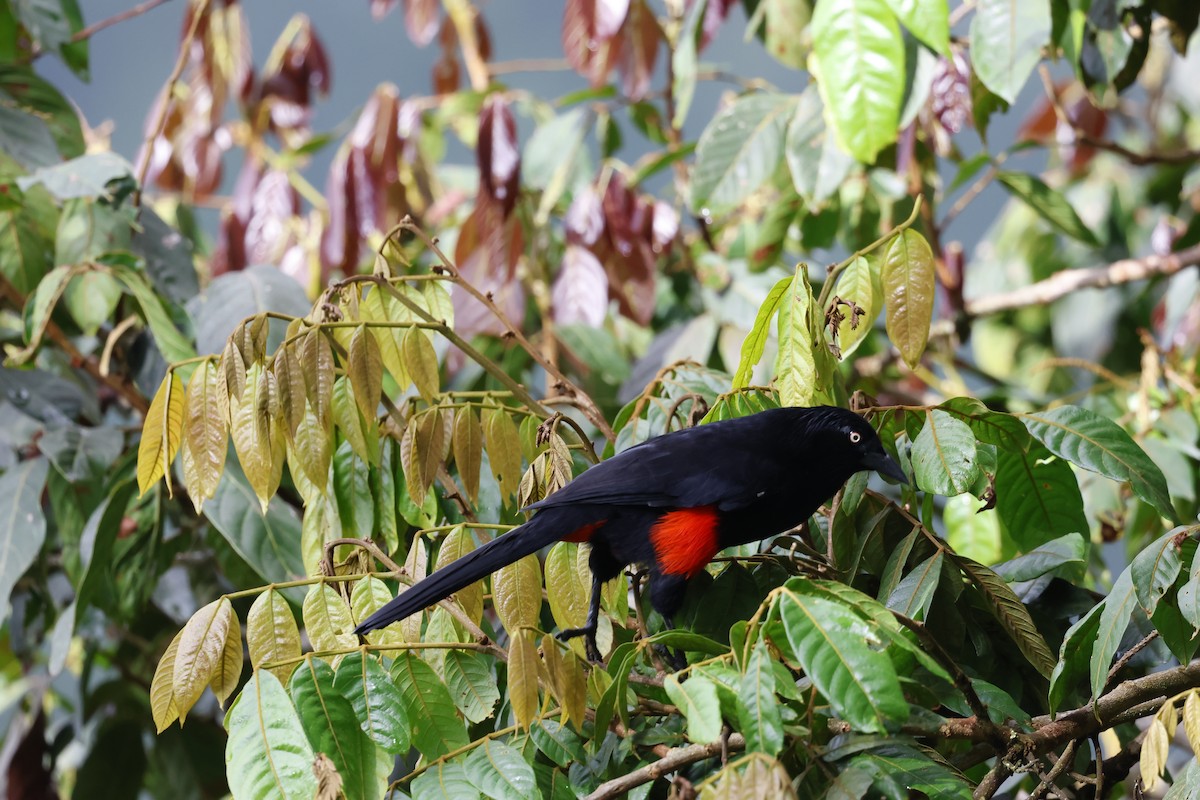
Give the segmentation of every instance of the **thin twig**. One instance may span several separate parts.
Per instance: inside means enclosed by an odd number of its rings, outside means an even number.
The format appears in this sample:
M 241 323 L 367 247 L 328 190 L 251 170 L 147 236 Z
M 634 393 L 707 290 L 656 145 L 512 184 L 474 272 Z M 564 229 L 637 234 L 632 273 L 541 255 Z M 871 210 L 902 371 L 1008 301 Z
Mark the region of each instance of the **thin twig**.
M 723 739 L 709 744 L 695 744 L 672 749 L 660 759 L 624 775 L 601 784 L 597 789 L 587 796 L 585 800 L 604 800 L 621 796 L 635 788 L 690 764 L 717 756 L 727 744 Z M 745 738 L 740 734 L 735 733 L 728 737 L 727 748 L 729 752 L 740 751 L 745 748 Z
M 193 11 L 191 23 L 180 45 L 178 58 L 165 86 L 163 97 L 154 122 L 143 144 L 143 151 L 136 175 L 137 187 L 131 200 L 135 206 L 141 206 L 141 195 L 149 165 L 154 142 L 162 133 L 173 98 L 175 87 L 185 67 L 190 59 L 191 44 L 197 33 L 200 21 L 207 14 L 210 0 L 201 0 Z
M 1074 758 L 1080 740 L 1073 740 L 1066 745 L 1062 754 L 1056 761 L 1052 768 L 1043 778 L 1028 800 L 1039 800 L 1046 796 L 1059 776 L 1063 774 Z
M 1104 691 L 1111 687 L 1113 682 L 1119 674 L 1139 652 L 1159 637 L 1159 631 L 1154 630 L 1134 645 L 1124 654 L 1116 662 L 1109 671 L 1104 686 Z
M 1034 305 L 1046 305 L 1082 288 L 1103 288 L 1159 276 L 1170 276 L 1185 268 L 1200 265 L 1200 245 L 1194 245 L 1184 250 L 1163 256 L 1151 255 L 1136 259 L 1123 259 L 1106 265 L 1061 271 L 1046 279 L 1012 291 L 967 301 L 965 311 L 968 317 L 980 317 Z

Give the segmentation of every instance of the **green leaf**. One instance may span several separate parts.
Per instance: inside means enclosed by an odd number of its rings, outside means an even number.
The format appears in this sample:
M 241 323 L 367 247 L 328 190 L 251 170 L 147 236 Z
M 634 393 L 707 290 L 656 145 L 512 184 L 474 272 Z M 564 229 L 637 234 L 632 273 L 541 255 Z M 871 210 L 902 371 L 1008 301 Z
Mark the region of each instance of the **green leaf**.
M 392 665 L 391 674 L 403 698 L 403 703 L 411 728 L 412 743 L 426 759 L 433 759 L 467 745 L 469 740 L 465 726 L 459 717 L 449 692 L 430 665 L 411 653 L 406 652 L 398 655 Z
M 754 369 L 762 357 L 766 342 L 770 335 L 771 321 L 795 278 L 787 277 L 779 280 L 772 288 L 760 306 L 752 329 L 743 341 L 739 364 L 733 379 L 731 389 L 739 389 L 749 386 Z
M 1050 676 L 1056 662 L 1053 655 L 1026 608 L 1004 579 L 988 568 L 963 556 L 952 555 L 951 557 L 967 579 L 979 589 L 996 619 L 1016 643 L 1021 653 L 1044 676 Z
M 110 197 L 107 185 L 110 181 L 133 175 L 133 167 L 124 158 L 114 152 L 96 152 L 34 170 L 31 174 L 17 178 L 17 185 L 24 191 L 37 184 L 43 185 L 47 191 L 60 201 L 75 198 L 87 198 Z
M 1087 543 L 1081 533 L 1070 533 L 1044 543 L 1029 552 L 994 567 L 995 572 L 1010 583 L 1032 580 L 1067 565 L 1085 563 L 1087 551 Z
M 966 424 L 940 409 L 934 409 L 928 413 L 925 424 L 913 443 L 911 457 L 915 480 L 918 487 L 925 491 L 945 496 L 952 496 L 969 492 L 979 479 L 980 471 L 976 458 L 976 440 L 974 434 Z
M 87 269 L 74 275 L 66 286 L 63 296 L 63 304 L 85 335 L 95 336 L 101 327 L 112 317 L 123 294 L 121 286 L 111 275 L 94 269 Z
M 43 193 L 39 199 L 36 193 L 29 193 L 16 208 L 0 210 L 0 261 L 0 273 L 23 295 L 29 295 L 38 285 L 44 275 L 54 267 L 52 229 L 48 231 L 42 216 L 50 216 L 49 223 L 53 225 L 57 211 Z M 0 124 L 0 134 L 4 128 Z
M 410 725 L 403 696 L 386 671 L 375 657 L 361 651 L 345 655 L 338 665 L 333 687 L 352 704 L 360 727 L 380 747 L 390 754 L 404 753 L 410 749 Z
M 37 558 L 46 536 L 46 520 L 41 504 L 41 497 L 48 476 L 48 461 L 43 458 L 35 458 L 9 468 L 0 478 L 0 568 L 0 619 L 9 619 L 11 593 L 18 580 Z
M 457 707 L 469 722 L 478 723 L 492 716 L 496 705 L 501 697 L 491 659 L 481 654 L 458 650 L 450 650 L 445 655 L 444 673 L 447 687 Z
M 1118 481 L 1128 481 L 1136 494 L 1151 505 L 1164 517 L 1174 520 L 1175 514 L 1162 472 L 1143 450 L 1112 420 L 1080 407 L 1067 405 L 1042 412 L 1028 412 L 1021 415 L 1029 431 L 1053 453 L 1079 466 Z
M 1020 199 L 1047 222 L 1057 230 L 1088 245 L 1098 246 L 1099 243 L 1092 231 L 1084 224 L 1069 201 L 1061 194 L 1033 175 L 1002 170 L 997 172 L 996 177 L 1012 194 Z
M 784 742 L 784 732 L 780 706 L 775 690 L 776 684 L 771 658 L 764 641 L 760 639 L 752 650 L 739 686 L 738 718 L 739 726 L 746 738 L 746 749 L 751 752 L 763 752 L 775 757 L 782 750 Z
M 939 55 L 950 56 L 949 10 L 948 4 L 934 0 L 888 0 L 888 4 L 905 28 L 918 39 Z
M 371 491 L 370 480 L 371 469 L 353 450 L 348 442 L 343 441 L 334 455 L 333 460 L 334 493 L 337 503 L 338 513 L 346 529 L 368 533 L 376 530 L 374 515 L 374 498 Z
M 838 146 L 836 138 L 825 123 L 824 108 L 820 95 L 813 86 L 801 93 L 795 113 L 789 122 L 785 141 L 785 155 L 796 192 L 805 200 L 809 211 L 819 209 L 830 198 L 836 194 L 857 162 Z
M 1041 2 L 1015 2 L 1011 0 L 981 0 L 976 5 L 975 14 L 970 25 L 971 55 L 975 73 L 985 86 L 1008 103 L 1014 102 L 1025 83 L 1041 58 L 1042 48 L 1049 40 L 1051 29 L 1050 3 Z
M 267 582 L 282 582 L 302 577 L 306 574 L 300 552 L 301 522 L 294 508 L 279 498 L 271 498 L 265 516 L 261 511 L 259 503 L 237 463 L 226 464 L 225 479 L 221 481 L 213 498 L 205 504 L 205 516 L 248 565 Z
M 481 796 L 469 779 L 465 765 L 470 753 L 465 753 L 451 760 L 432 764 L 429 769 L 416 778 L 411 785 L 412 797 L 422 800 L 426 798 L 443 798 L 447 800 L 475 800 Z
M 817 3 L 812 18 L 813 51 L 810 67 L 818 82 L 828 119 L 842 148 L 861 162 L 872 163 L 880 151 L 895 141 L 905 86 L 906 71 L 903 38 L 895 16 L 885 0 L 844 0 L 839 3 Z
M 302 613 L 305 627 L 313 648 L 318 651 L 348 649 L 357 645 L 357 639 L 353 632 L 355 625 L 348 606 L 340 594 L 331 585 L 324 583 L 318 583 L 311 586 L 304 599 Z
M 692 742 L 707 743 L 716 741 L 721 736 L 722 717 L 716 688 L 712 681 L 695 674 L 682 684 L 673 673 L 664 677 L 664 688 L 671 700 L 680 710 L 687 722 L 687 736 Z
M 1173 586 L 1182 568 L 1182 563 L 1180 551 L 1183 540 L 1194 532 L 1196 528 L 1179 527 L 1172 530 L 1141 550 L 1129 565 L 1131 577 L 1139 603 L 1147 616 L 1153 616 L 1160 600 Z
M 581 738 L 565 725 L 554 719 L 544 719 L 533 725 L 530 730 L 530 735 L 537 748 L 552 761 L 562 767 L 568 767 L 575 762 L 583 763 L 587 759 Z
M 814 397 L 818 391 L 818 372 L 810 321 L 814 300 L 808 278 L 806 265 L 797 265 L 795 274 L 780 301 L 778 320 L 778 348 L 775 365 L 776 381 L 781 403 L 786 406 L 808 406 L 813 404 Z M 817 346 L 825 347 L 821 341 Z
M 706 217 L 734 209 L 773 174 L 781 161 L 787 123 L 795 110 L 795 98 L 774 93 L 756 93 L 739 98 L 734 104 L 718 113 L 702 134 L 697 145 L 689 205 L 695 213 Z
M 853 353 L 867 336 L 883 306 L 883 289 L 881 279 L 881 262 L 875 256 L 857 257 L 838 277 L 836 287 L 836 297 L 847 303 L 852 303 L 863 311 L 852 328 L 853 316 L 850 307 L 838 309 L 845 315 L 837 330 L 837 342 L 843 360 Z
M 347 374 L 353 386 L 355 399 L 364 418 L 371 419 L 376 417 L 381 393 L 383 364 L 378 341 L 371 331 L 364 325 L 359 325 L 351 337 L 348 352 Z
M 940 550 L 932 556 L 919 564 L 907 575 L 899 583 L 889 596 L 886 603 L 889 608 L 911 619 L 920 621 L 925 619 L 940 579 L 943 558 Z
M 485 739 L 481 744 L 470 751 L 465 760 L 464 765 L 468 780 L 487 797 L 499 800 L 527 800 L 538 797 L 537 785 L 533 770 L 518 750 L 498 739 Z
M 882 733 L 906 720 L 910 712 L 892 661 L 880 647 L 883 643 L 874 628 L 851 609 L 829 599 L 789 591 L 782 596 L 777 607 L 788 642 L 799 661 L 817 689 L 830 703 L 838 715 L 858 731 Z
M 3 141 L 6 154 L 26 168 L 31 169 L 52 165 L 57 162 L 59 157 L 55 141 L 49 128 L 43 120 L 32 114 L 6 104 L 0 107 L 0 141 Z
M 169 362 L 176 362 L 195 357 L 196 353 L 188 335 L 181 331 L 164 301 L 149 282 L 144 272 L 132 266 L 127 258 L 118 258 L 119 253 L 99 260 L 109 266 L 110 271 L 135 298 L 148 325 L 155 343 L 164 359 Z
M 229 789 L 234 797 L 259 799 L 276 798 L 311 800 L 317 792 L 317 783 L 312 771 L 314 754 L 296 712 L 283 686 L 271 672 L 259 671 L 252 676 L 226 715 L 224 723 L 229 735 L 225 751 Z
M 965 800 L 972 796 L 972 785 L 946 762 L 912 746 L 900 743 L 889 743 L 854 755 L 850 762 L 855 768 L 869 771 L 876 776 L 872 786 L 875 791 L 867 794 L 872 797 L 907 798 L 916 793 L 926 797 Z M 833 761 L 839 754 L 835 749 L 826 758 Z M 853 752 L 859 749 L 851 746 L 846 749 Z
M 580 183 L 589 179 L 594 168 L 584 142 L 595 115 L 583 107 L 569 110 L 539 125 L 523 149 L 521 164 L 521 175 L 524 185 L 542 190 L 535 217 L 535 225 L 546 226 L 551 212 L 562 196 Z
M 1132 571 L 1128 567 L 1118 577 L 1108 595 L 1104 600 L 1093 640 L 1094 644 L 1091 654 L 1091 688 L 1093 697 L 1099 697 L 1104 689 L 1110 667 L 1130 622 L 1133 612 L 1138 605 L 1138 595 L 1132 579 Z
M 886 312 L 886 331 L 910 368 L 915 369 L 927 344 L 935 297 L 935 281 L 933 256 L 930 246 L 923 236 L 910 228 L 892 238 L 884 248 L 881 281 Z
M 341 780 L 341 788 L 348 800 L 379 797 L 383 788 L 375 778 L 375 746 L 361 727 L 355 709 L 347 698 L 334 687 L 334 671 L 324 660 L 310 656 L 294 672 L 288 688 L 302 726 L 314 751 L 325 754 L 333 763 Z
M 807 58 L 812 46 L 812 35 L 809 29 L 813 11 L 813 0 L 760 0 L 748 24 L 746 36 L 757 30 L 763 41 L 765 51 L 782 64 L 798 70 L 805 70 Z M 762 19 L 761 29 L 757 22 Z

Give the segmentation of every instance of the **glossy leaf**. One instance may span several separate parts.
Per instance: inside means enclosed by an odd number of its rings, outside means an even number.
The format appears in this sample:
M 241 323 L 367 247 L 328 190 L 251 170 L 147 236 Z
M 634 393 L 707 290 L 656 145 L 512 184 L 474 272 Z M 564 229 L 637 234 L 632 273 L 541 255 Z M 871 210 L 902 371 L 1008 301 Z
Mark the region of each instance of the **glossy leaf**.
M 311 800 L 317 792 L 317 783 L 312 771 L 314 754 L 288 694 L 275 676 L 268 671 L 259 671 L 253 675 L 225 717 L 225 726 L 229 734 L 225 750 L 229 789 L 234 796 L 249 798 L 285 798 L 289 800 Z
M 940 551 L 913 568 L 899 583 L 889 596 L 886 603 L 889 608 L 904 616 L 921 622 L 926 618 L 941 576 L 943 558 Z
M 1042 412 L 1027 412 L 1022 418 L 1030 432 L 1055 454 L 1079 466 L 1118 481 L 1128 481 L 1136 494 L 1156 509 L 1163 516 L 1173 520 L 1174 511 L 1162 471 L 1116 422 L 1093 412 L 1076 406 L 1065 405 Z
M 1153 616 L 1160 600 L 1173 587 L 1182 567 L 1180 550 L 1184 539 L 1196 529 L 1176 528 L 1141 550 L 1130 564 L 1131 577 L 1140 605 L 1147 616 Z
M 264 664 L 296 658 L 301 655 L 301 639 L 295 618 L 287 599 L 275 589 L 269 589 L 256 598 L 247 615 L 246 636 L 250 660 L 255 669 L 261 668 Z M 287 682 L 298 662 L 269 668 L 281 682 Z
M 885 0 L 848 0 L 838 4 L 816 4 L 811 23 L 813 50 L 812 69 L 817 79 L 829 120 L 843 149 L 861 162 L 872 163 L 882 149 L 895 141 L 905 86 L 905 63 L 903 37 L 895 17 Z
M 922 235 L 910 228 L 892 238 L 884 248 L 881 272 L 887 334 L 911 369 L 916 368 L 927 344 L 935 296 L 935 280 L 933 255 L 928 243 Z
M 329 651 L 352 648 L 359 644 L 353 632 L 355 625 L 346 602 L 330 584 L 320 583 L 311 586 L 305 597 L 302 610 L 305 629 L 315 651 Z
M 272 365 L 272 370 L 279 395 L 279 410 L 283 419 L 285 432 L 289 439 L 293 438 L 297 428 L 303 419 L 306 408 L 306 387 L 297 346 L 282 347 L 275 353 Z
M 428 759 L 436 758 L 468 744 L 468 736 L 447 689 L 429 664 L 411 653 L 402 653 L 397 655 L 391 669 L 391 674 L 403 698 L 403 703 L 411 728 L 412 744 Z
M 138 451 L 138 477 L 139 493 L 144 494 L 149 487 L 162 478 L 173 461 L 181 439 L 185 401 L 183 382 L 175 372 L 171 371 L 163 380 L 152 401 L 143 424 L 143 432 Z M 171 484 L 168 480 L 167 485 L 169 495 L 171 491 Z
M 228 424 L 218 397 L 219 387 L 216 367 L 211 361 L 203 361 L 197 365 L 189 382 L 183 413 L 183 430 L 181 460 L 186 488 L 198 514 L 204 502 L 215 495 L 223 471 L 228 448 Z
M 350 599 L 352 618 L 356 623 L 360 623 L 393 599 L 392 592 L 382 580 L 373 576 L 365 576 L 354 584 Z M 365 635 L 368 643 L 375 645 L 400 645 L 404 640 L 399 626 L 390 625 L 383 628 L 372 631 Z
M 374 798 L 379 796 L 382 786 L 376 785 L 374 744 L 358 723 L 356 712 L 350 701 L 336 689 L 333 669 L 323 660 L 309 656 L 292 675 L 288 688 L 302 727 L 314 751 L 323 754 L 331 760 L 341 781 L 341 789 L 346 798 Z
M 878 257 L 857 257 L 840 275 L 836 287 L 836 297 L 847 304 L 851 303 L 863 312 L 856 318 L 852 308 L 847 305 L 838 309 L 845 317 L 839 324 L 837 341 L 843 360 L 853 353 L 867 336 L 883 306 L 883 290 Z
M 439 549 L 435 569 L 440 569 L 475 550 L 475 541 L 470 531 L 466 527 L 458 526 L 447 533 Z M 467 617 L 477 623 L 483 618 L 483 608 L 484 586 L 482 580 L 455 591 L 453 596 L 464 611 Z
M 41 503 L 41 497 L 47 481 L 48 463 L 45 458 L 35 458 L 9 468 L 0 477 L 0 610 L 2 619 L 9 619 L 11 593 L 17 582 L 37 558 L 46 537 L 46 520 Z
M 518 487 L 521 476 L 521 449 L 518 431 L 511 418 L 503 408 L 488 408 L 483 411 L 482 420 L 484 435 L 490 467 L 493 475 L 500 486 L 502 498 L 506 499 L 514 495 Z
M 538 683 L 538 668 L 539 662 L 533 631 L 522 629 L 511 634 L 509 645 L 508 676 L 508 698 L 517 724 L 527 730 L 533 722 L 539 710 Z M 540 588 L 537 596 L 540 603 Z
M 1081 533 L 1069 533 L 1040 545 L 1029 552 L 1003 563 L 995 565 L 994 570 L 1009 583 L 1032 580 L 1068 565 L 1084 564 L 1087 551 L 1087 543 Z
M 1117 577 L 1108 595 L 1102 602 L 1091 655 L 1090 685 L 1093 697 L 1100 697 L 1105 687 L 1110 667 L 1130 622 L 1132 615 L 1138 604 L 1138 594 L 1133 582 L 1131 569 L 1127 568 Z
M 772 288 L 760 306 L 751 330 L 743 341 L 739 363 L 732 382 L 732 389 L 739 389 L 749 386 L 755 368 L 761 359 L 771 331 L 771 322 L 792 285 L 794 278 L 781 278 Z
M 499 739 L 487 738 L 466 756 L 465 769 L 468 778 L 486 797 L 504 800 L 520 800 L 539 796 L 533 769 L 519 750 Z
M 175 636 L 159 660 L 151 684 L 149 696 L 151 709 L 157 732 L 161 734 L 173 722 L 179 718 L 178 707 L 175 701 L 174 688 L 174 665 L 179 643 L 184 631 L 180 630 Z
M 499 569 L 492 577 L 493 602 L 499 619 L 511 636 L 515 636 L 519 629 L 526 627 L 536 627 L 541 607 L 542 576 L 540 563 L 536 555 L 529 555 Z
M 950 51 L 949 10 L 947 4 L 925 0 L 888 0 L 888 4 L 906 29 L 935 52 L 941 55 L 948 55 Z
M 913 444 L 911 456 L 914 475 L 918 488 L 944 496 L 953 496 L 970 491 L 979 479 L 980 470 L 976 457 L 976 439 L 970 428 L 965 424 L 944 411 L 934 409 L 928 413 L 925 423 Z
M 809 677 L 838 714 L 857 731 L 884 733 L 889 725 L 898 724 L 907 718 L 909 711 L 894 666 L 887 654 L 879 649 L 879 637 L 864 620 L 848 608 L 825 598 L 788 592 L 780 600 L 778 610 L 788 642 Z
M 204 690 L 222 668 L 226 639 L 237 623 L 230 600 L 222 597 L 199 609 L 188 621 L 180 634 L 174 660 L 173 691 L 181 725 Z
M 445 655 L 444 671 L 447 687 L 458 709 L 469 722 L 478 723 L 492 716 L 501 696 L 490 658 L 477 653 L 460 650 L 450 650 Z
M 771 662 L 771 658 L 764 641 L 759 640 L 753 648 L 739 687 L 738 721 L 747 743 L 747 751 L 762 752 L 775 756 L 781 751 L 784 743 L 784 730 L 780 707 L 776 693 L 776 681 Z
M 360 727 L 378 746 L 390 754 L 405 753 L 410 747 L 410 725 L 403 696 L 384 668 L 374 656 L 360 651 L 346 655 L 338 665 L 333 686 L 353 707 Z
M 722 716 L 716 688 L 710 680 L 698 675 L 691 676 L 685 682 L 681 682 L 672 674 L 667 674 L 664 679 L 663 686 L 672 702 L 677 706 L 687 721 L 687 736 L 692 742 L 705 743 L 716 741 L 721 736 Z
M 775 365 L 776 381 L 781 403 L 786 406 L 811 406 L 818 389 L 818 372 L 810 319 L 813 310 L 814 300 L 805 265 L 799 265 L 791 282 L 780 301 L 778 320 L 778 348 Z M 823 340 L 815 346 L 824 347 Z
M 240 625 L 236 614 L 231 617 L 221 657 L 216 666 L 210 685 L 220 705 L 224 708 L 226 701 L 236 688 L 240 680 L 243 664 L 243 649 Z

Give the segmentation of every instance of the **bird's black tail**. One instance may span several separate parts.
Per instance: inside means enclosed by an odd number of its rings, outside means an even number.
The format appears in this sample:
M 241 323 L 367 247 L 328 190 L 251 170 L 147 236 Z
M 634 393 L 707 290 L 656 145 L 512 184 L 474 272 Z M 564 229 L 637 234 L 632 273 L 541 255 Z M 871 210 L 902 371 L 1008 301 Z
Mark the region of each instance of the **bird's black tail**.
M 492 540 L 481 547 L 445 566 L 403 591 L 395 598 L 358 625 L 354 633 L 364 634 L 403 619 L 426 608 L 459 590 L 571 533 L 573 529 L 561 514 L 543 511 L 521 526 Z

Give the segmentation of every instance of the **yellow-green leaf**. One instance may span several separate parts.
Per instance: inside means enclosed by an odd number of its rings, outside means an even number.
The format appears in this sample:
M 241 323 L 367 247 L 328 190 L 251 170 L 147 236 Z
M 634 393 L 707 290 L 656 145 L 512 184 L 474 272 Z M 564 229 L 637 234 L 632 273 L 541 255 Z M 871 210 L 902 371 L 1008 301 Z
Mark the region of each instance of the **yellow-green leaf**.
M 353 618 L 357 622 L 364 620 L 392 599 L 392 594 L 382 580 L 372 576 L 368 576 L 356 582 L 352 590 L 350 599 Z M 404 643 L 400 626 L 391 625 L 366 634 L 367 641 L 374 645 L 398 645 Z
M 428 549 L 423 537 L 417 536 L 412 541 L 404 565 L 404 572 L 414 584 L 426 577 L 428 569 Z M 424 612 L 411 615 L 399 623 L 403 640 L 411 642 L 420 642 Z
M 376 326 L 370 329 L 379 347 L 382 365 L 392 376 L 401 392 L 406 390 L 411 381 L 403 360 L 401 348 L 405 328 Z M 387 294 L 386 288 L 371 288 L 362 299 L 359 309 L 362 319 L 366 321 L 391 322 L 410 321 L 411 313 L 406 313 L 403 319 L 396 309 L 407 310 Z
M 451 297 L 444 283 L 440 281 L 423 281 L 421 292 L 426 310 L 437 320 L 449 327 L 454 327 L 454 309 Z
M 279 485 L 286 448 L 284 436 L 275 418 L 278 413 L 274 376 L 259 363 L 254 363 L 247 372 L 246 386 L 241 398 L 232 405 L 231 434 L 241 466 L 265 513 L 266 507 Z
M 538 657 L 532 631 L 522 630 L 518 633 L 513 633 L 509 648 L 508 673 L 508 688 L 510 704 L 518 725 L 527 730 L 537 715 L 539 706 L 538 699 Z
M 432 344 L 419 328 L 413 326 L 405 333 L 402 344 L 405 364 L 411 378 L 418 392 L 428 402 L 432 402 L 440 387 L 440 380 L 437 356 Z
M 304 600 L 302 610 L 305 627 L 314 650 L 325 651 L 354 648 L 358 643 L 353 631 L 355 626 L 351 614 L 349 606 L 333 588 L 327 584 L 313 584 Z
M 379 400 L 382 388 L 382 363 L 379 346 L 375 338 L 365 325 L 360 325 L 355 331 L 350 341 L 349 352 L 348 374 L 354 389 L 355 399 L 364 418 L 371 419 L 377 417 Z
M 345 378 L 338 378 L 334 383 L 332 400 L 333 420 L 356 454 L 366 462 L 376 466 L 379 461 L 379 444 L 377 436 L 378 420 L 374 416 L 367 418 L 362 415 L 358 406 L 353 384 Z
M 469 530 L 460 525 L 451 530 L 444 539 L 439 549 L 435 569 L 439 569 L 466 555 L 475 549 L 475 542 Z M 469 618 L 477 623 L 482 619 L 483 607 L 483 581 L 478 581 L 458 591 L 453 595 Z
M 296 348 L 292 346 L 279 347 L 275 355 L 272 367 L 279 396 L 279 404 L 284 423 L 284 431 L 290 440 L 304 416 L 306 404 L 306 388 L 304 378 Z
M 173 461 L 181 439 L 185 401 L 184 387 L 178 375 L 172 369 L 164 378 L 152 401 L 144 420 L 142 436 L 139 446 L 137 475 L 140 494 L 144 494 L 147 489 L 163 476 Z M 171 491 L 171 483 L 168 479 L 167 484 L 169 495 Z
M 189 382 L 185 404 L 183 436 L 181 456 L 185 486 L 199 514 L 204 501 L 214 496 L 222 474 L 228 447 L 228 423 L 219 402 L 218 371 L 210 360 L 198 363 Z
M 591 581 L 586 562 L 577 558 L 578 544 L 560 541 L 552 547 L 547 555 L 545 565 L 545 580 L 548 599 L 555 624 L 562 630 L 582 627 L 585 623 L 589 607 Z M 568 641 L 572 649 L 581 656 L 585 652 L 581 636 Z
M 158 734 L 163 732 L 170 724 L 179 718 L 178 708 L 175 701 L 174 690 L 174 668 L 178 647 L 183 634 L 182 629 L 175 636 L 160 659 L 151 683 L 150 698 L 152 714 Z
M 483 413 L 482 421 L 489 460 L 493 475 L 500 485 L 502 498 L 509 498 L 517 491 L 521 477 L 521 447 L 519 433 L 507 411 L 502 408 L 486 408 Z
M 231 336 L 227 341 L 222 353 L 218 367 L 218 385 L 221 391 L 218 402 L 223 402 L 223 409 L 226 417 L 231 417 L 231 406 L 243 393 L 246 380 L 246 365 L 237 346 L 235 339 Z
M 881 275 L 886 311 L 886 328 L 888 335 L 910 368 L 915 368 L 919 362 L 928 340 L 935 296 L 935 279 L 933 253 L 928 243 L 919 232 L 907 229 L 889 241 L 885 247 Z
M 284 596 L 274 589 L 270 589 L 257 597 L 248 613 L 246 638 L 251 663 L 256 670 L 266 663 L 280 661 L 300 656 L 302 651 L 299 630 L 290 606 Z M 268 668 L 285 685 L 297 663 Z
M 864 257 L 859 256 L 841 273 L 836 286 L 836 297 L 848 305 L 839 306 L 839 312 L 844 316 L 837 329 L 838 337 L 837 341 L 843 359 L 855 351 L 870 330 L 882 306 L 882 288 L 879 259 L 873 256 Z M 862 313 L 856 316 L 850 303 L 854 304 Z
M 511 636 L 515 636 L 518 629 L 525 627 L 535 627 L 540 613 L 542 592 L 542 580 L 540 563 L 535 555 L 528 555 L 502 568 L 494 574 L 492 582 L 493 603 L 501 622 Z
M 810 309 L 814 302 L 805 264 L 797 266 L 791 285 L 781 299 L 778 314 L 778 349 L 775 363 L 776 383 L 782 404 L 786 406 L 808 406 L 812 404 L 817 382 L 817 369 L 809 323 Z
M 300 470 L 317 492 L 323 493 L 327 488 L 332 454 L 332 443 L 333 431 L 319 420 L 311 408 L 306 408 L 303 417 L 292 438 L 289 460 L 293 476 Z
M 231 625 L 236 622 L 231 602 L 223 597 L 198 610 L 187 622 L 179 637 L 173 668 L 173 690 L 175 703 L 181 723 L 221 667 L 227 638 Z
M 1170 745 L 1170 736 L 1160 720 L 1156 718 L 1151 721 L 1142 745 L 1139 762 L 1140 766 L 1142 786 L 1146 792 L 1153 791 L 1160 779 L 1162 772 L 1165 767 Z
M 221 658 L 217 664 L 210 685 L 221 707 L 225 708 L 225 702 L 237 687 L 241 674 L 243 662 L 243 651 L 240 625 L 237 618 L 235 614 L 230 619 Z
M 308 406 L 323 425 L 328 426 L 333 418 L 332 406 L 335 375 L 332 350 L 327 339 L 319 329 L 313 329 L 304 336 L 301 357 L 301 370 L 304 380 Z
M 1200 693 L 1194 690 L 1187 695 L 1183 710 L 1183 719 L 1185 731 L 1190 745 L 1194 753 L 1200 753 Z
M 483 433 L 479 418 L 472 407 L 465 406 L 458 409 L 455 415 L 452 442 L 453 455 L 459 476 L 468 499 L 474 503 L 478 495 L 482 459 Z

